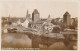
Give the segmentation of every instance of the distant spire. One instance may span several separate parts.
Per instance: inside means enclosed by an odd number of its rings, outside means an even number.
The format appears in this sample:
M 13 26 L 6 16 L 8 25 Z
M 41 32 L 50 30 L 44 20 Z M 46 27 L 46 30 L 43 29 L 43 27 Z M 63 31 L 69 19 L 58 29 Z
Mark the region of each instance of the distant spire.
M 28 17 L 28 8 L 27 11 L 26 17 Z
M 50 18 L 50 14 L 49 13 L 48 18 Z
M 28 9 L 27 10 L 26 19 L 30 19 L 30 15 Z
M 10 13 L 9 16 L 10 18 Z
M 27 11 L 27 16 L 28 14 L 28 9 Z
M 51 17 L 49 13 L 47 20 L 48 20 L 48 21 L 52 19 L 49 17 Z

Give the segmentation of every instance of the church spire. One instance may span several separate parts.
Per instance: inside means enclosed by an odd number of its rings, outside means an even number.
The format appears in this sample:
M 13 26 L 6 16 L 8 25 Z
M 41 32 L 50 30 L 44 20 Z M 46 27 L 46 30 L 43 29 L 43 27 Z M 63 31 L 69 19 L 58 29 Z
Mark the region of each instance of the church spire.
M 30 15 L 28 11 L 28 8 L 27 10 L 26 19 L 30 19 Z
M 27 16 L 28 14 L 28 9 L 27 11 Z
M 49 13 L 48 18 L 50 18 L 50 14 Z
M 51 17 L 49 13 L 47 20 L 48 21 L 52 20 L 51 19 Z
M 9 16 L 7 17 L 10 17 L 10 13 Z

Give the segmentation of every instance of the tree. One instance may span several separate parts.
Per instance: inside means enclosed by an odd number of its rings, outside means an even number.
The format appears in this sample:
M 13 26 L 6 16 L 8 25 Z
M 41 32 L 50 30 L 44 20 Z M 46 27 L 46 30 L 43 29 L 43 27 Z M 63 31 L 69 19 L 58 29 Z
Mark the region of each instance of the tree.
M 52 31 L 52 33 L 59 33 L 60 32 L 60 28 L 58 27 L 54 27 Z
M 74 28 L 78 26 L 77 24 L 79 23 L 76 21 L 74 22 L 73 23 L 73 24 L 69 26 L 71 30 L 72 29 L 76 29 Z
M 52 19 L 51 23 L 53 24 L 57 24 L 55 22 L 55 19 Z

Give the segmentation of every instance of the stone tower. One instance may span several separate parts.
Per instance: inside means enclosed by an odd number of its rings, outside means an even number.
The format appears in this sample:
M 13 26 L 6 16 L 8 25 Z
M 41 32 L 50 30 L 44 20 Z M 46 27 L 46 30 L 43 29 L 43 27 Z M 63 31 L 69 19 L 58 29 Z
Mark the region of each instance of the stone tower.
M 35 9 L 32 14 L 32 21 L 35 22 L 39 20 L 40 20 L 40 15 L 37 9 Z
M 67 11 L 63 16 L 63 23 L 68 26 L 71 25 L 71 16 Z

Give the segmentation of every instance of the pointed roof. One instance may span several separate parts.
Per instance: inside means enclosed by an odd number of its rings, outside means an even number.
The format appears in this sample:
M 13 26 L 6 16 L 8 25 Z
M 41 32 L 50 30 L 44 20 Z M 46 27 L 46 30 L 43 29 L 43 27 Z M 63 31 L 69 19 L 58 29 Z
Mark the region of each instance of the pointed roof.
M 50 14 L 49 13 L 48 18 L 50 18 Z
M 68 11 L 63 15 L 70 15 Z
M 35 14 L 39 14 L 38 10 L 36 9 L 34 9 L 33 13 Z
M 29 19 L 30 15 L 28 9 L 27 12 L 26 17 L 28 17 Z
M 65 14 L 69 14 L 67 11 Z
M 27 13 L 28 15 L 28 11 L 27 9 Z

